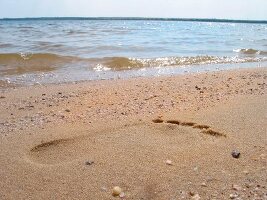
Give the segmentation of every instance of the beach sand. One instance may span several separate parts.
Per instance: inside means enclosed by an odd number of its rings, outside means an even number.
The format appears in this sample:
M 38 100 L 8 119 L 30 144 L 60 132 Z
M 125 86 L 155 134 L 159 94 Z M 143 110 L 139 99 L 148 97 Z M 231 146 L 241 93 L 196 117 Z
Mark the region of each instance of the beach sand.
M 267 68 L 263 68 L 237 70 L 150 78 L 136 78 L 125 80 L 108 80 L 55 85 L 9 88 L 1 92 L 0 99 L 0 180 L 0 199 L 135 199 L 226 199 L 267 199 L 267 113 Z M 121 197 L 112 197 L 112 189 L 115 185 L 122 188 Z M 240 152 L 240 157 L 235 158 L 231 155 L 234 150 Z

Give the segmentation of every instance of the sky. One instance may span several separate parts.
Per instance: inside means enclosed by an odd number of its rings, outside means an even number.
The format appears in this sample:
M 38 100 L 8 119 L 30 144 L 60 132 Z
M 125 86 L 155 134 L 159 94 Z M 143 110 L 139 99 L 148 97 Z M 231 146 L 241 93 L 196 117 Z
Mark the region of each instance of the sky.
M 0 0 L 0 18 L 36 17 L 143 17 L 190 18 L 209 18 L 238 19 L 261 20 L 267 20 L 267 0 Z

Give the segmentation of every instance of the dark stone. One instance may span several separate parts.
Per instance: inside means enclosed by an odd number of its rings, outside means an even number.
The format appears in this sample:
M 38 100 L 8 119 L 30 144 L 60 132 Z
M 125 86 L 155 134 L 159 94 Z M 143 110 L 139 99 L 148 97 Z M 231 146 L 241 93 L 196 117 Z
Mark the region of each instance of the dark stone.
M 240 152 L 237 150 L 233 150 L 231 154 L 233 158 L 239 158 L 240 156 Z
M 197 90 L 201 90 L 201 88 L 196 85 L 195 87 Z
M 90 165 L 94 164 L 94 161 L 87 161 L 86 160 L 85 165 Z
M 64 111 L 69 112 L 70 112 L 70 109 L 67 109 Z

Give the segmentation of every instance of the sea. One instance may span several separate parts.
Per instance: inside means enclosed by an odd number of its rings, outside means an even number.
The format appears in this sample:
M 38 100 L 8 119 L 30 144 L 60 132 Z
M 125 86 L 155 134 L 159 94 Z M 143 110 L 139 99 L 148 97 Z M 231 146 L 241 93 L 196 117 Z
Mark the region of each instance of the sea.
M 124 79 L 143 76 L 149 77 L 154 76 L 167 76 L 176 74 L 195 73 L 243 68 L 260 67 L 267 67 L 267 21 L 249 21 L 205 19 L 170 19 L 148 18 L 31 18 L 24 19 L 0 19 L 0 82 L 7 84 L 27 85 L 57 83 L 109 79 Z

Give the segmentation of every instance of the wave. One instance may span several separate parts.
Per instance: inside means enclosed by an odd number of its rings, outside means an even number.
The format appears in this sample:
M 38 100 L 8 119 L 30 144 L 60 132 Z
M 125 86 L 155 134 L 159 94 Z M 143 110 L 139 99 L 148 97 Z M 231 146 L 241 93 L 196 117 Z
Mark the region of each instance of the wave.
M 119 71 L 124 70 L 144 68 L 155 67 L 163 67 L 197 65 L 239 63 L 252 62 L 267 61 L 267 57 L 230 57 L 205 56 L 183 57 L 170 57 L 148 58 L 138 58 L 116 57 L 92 58 L 84 58 L 72 56 L 63 56 L 55 54 L 45 53 L 39 53 L 35 54 L 29 53 L 20 53 L 18 54 L 14 53 L 6 54 L 0 54 L 0 73 L 6 75 L 19 74 L 35 72 L 43 72 L 52 71 L 58 68 L 71 67 L 81 67 L 86 68 L 89 70 L 101 71 L 110 70 Z
M 248 48 L 250 49 L 235 49 L 232 51 L 246 55 L 267 55 L 267 51 L 265 51 L 254 49 Z
M 197 65 L 220 64 L 227 64 L 253 62 L 266 61 L 267 57 L 261 58 L 247 57 L 243 58 L 239 57 L 227 57 L 207 56 L 197 56 L 193 57 L 172 57 L 154 58 L 150 58 L 146 59 L 142 58 L 134 58 L 116 57 L 104 58 L 99 60 L 100 62 L 98 65 L 97 69 L 101 68 L 106 69 L 108 68 L 112 70 L 123 70 L 140 68 L 155 67 L 163 67 L 180 66 Z
M 8 53 L 6 54 L 0 54 L 0 74 L 7 75 L 21 74 L 37 72 L 45 72 L 52 71 L 59 67 L 63 67 L 72 60 L 72 59 L 68 57 L 63 57 L 55 54 L 39 53 L 41 54 L 23 53 L 18 53 L 20 54 L 12 53 Z
M 13 61 L 17 60 L 24 61 L 29 60 L 27 61 L 40 60 L 59 60 L 63 58 L 66 58 L 66 56 L 61 56 L 56 54 L 44 53 L 35 53 L 37 54 L 29 53 L 2 53 L 4 54 L 0 54 L 0 61 L 1 63 L 7 61 Z

